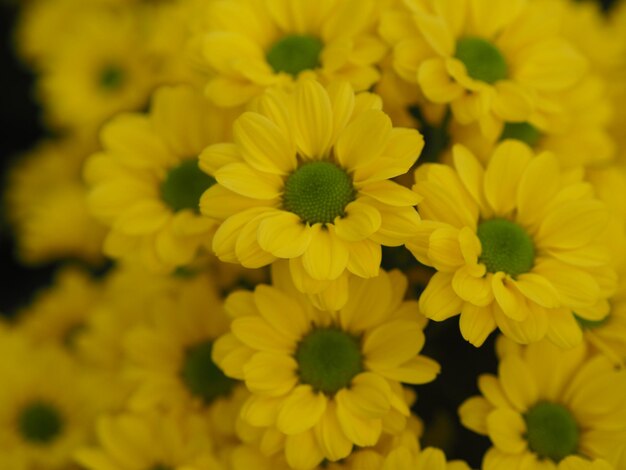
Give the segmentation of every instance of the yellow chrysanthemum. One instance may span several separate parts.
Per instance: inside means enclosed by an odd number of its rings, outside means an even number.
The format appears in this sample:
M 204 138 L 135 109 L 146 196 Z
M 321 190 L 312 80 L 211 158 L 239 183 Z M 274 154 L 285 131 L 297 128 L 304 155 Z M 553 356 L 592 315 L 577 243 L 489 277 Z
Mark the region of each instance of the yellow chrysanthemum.
M 260 285 L 254 293 L 242 291 L 233 293 L 227 298 L 225 307 L 232 317 L 231 332 L 217 340 L 212 357 L 228 376 L 244 380 L 252 395 L 244 404 L 241 415 L 244 421 L 267 430 L 260 447 L 276 452 L 284 446 L 287 462 L 295 468 L 312 468 L 325 459 L 336 461 L 349 455 L 354 445 L 369 446 L 376 444 L 383 432 L 397 433 L 404 429 L 409 411 L 401 383 L 421 384 L 432 381 L 439 371 L 438 363 L 418 354 L 424 343 L 424 319 L 419 315 L 415 301 L 402 302 L 408 282 L 398 271 L 384 272 L 372 279 L 351 278 L 348 287 L 348 301 L 342 309 L 334 312 L 319 310 L 295 289 L 285 265 L 279 265 L 274 272 L 274 286 Z
M 20 312 L 18 318 L 18 330 L 38 344 L 51 343 L 73 350 L 77 339 L 85 325 L 88 317 L 99 301 L 101 296 L 101 287 L 85 272 L 76 268 L 67 267 L 58 272 L 52 287 L 39 293 L 32 304 Z
M 609 360 L 601 356 L 589 357 L 584 344 L 569 350 L 564 350 L 544 341 L 521 348 L 499 345 L 502 353 L 498 377 L 488 374 L 480 376 L 478 385 L 483 396 L 472 397 L 463 403 L 459 410 L 462 423 L 471 430 L 489 436 L 494 446 L 484 456 L 482 469 L 487 470 L 509 470 L 515 468 L 526 468 L 530 470 L 617 470 L 621 468 L 610 464 L 616 448 L 624 443 L 626 438 L 626 371 L 615 369 Z
M 138 17 L 125 10 L 110 11 L 105 9 L 94 12 L 75 27 L 70 35 L 55 48 L 55 53 L 47 59 L 38 84 L 38 91 L 44 107 L 47 121 L 52 127 L 93 134 L 106 119 L 119 112 L 139 109 L 147 103 L 149 95 L 160 79 L 159 62 L 149 55 L 142 41 Z
M 95 150 L 96 146 L 89 139 L 69 138 L 58 141 L 44 141 L 29 154 L 22 156 L 8 174 L 5 196 L 7 215 L 15 230 L 18 251 L 21 261 L 30 264 L 42 263 L 64 258 L 76 258 L 93 264 L 102 261 L 101 247 L 104 235 L 104 228 L 89 214 L 86 201 L 86 189 L 81 179 L 82 166 L 87 155 Z
M 0 345 L 0 373 L 2 380 L 0 391 L 0 467 L 13 470 L 32 470 L 38 468 L 56 470 L 71 468 L 72 454 L 77 447 L 86 443 L 89 437 L 92 425 L 102 399 L 108 392 L 96 390 L 78 367 L 58 349 L 50 347 L 40 347 L 36 349 L 18 336 L 8 334 L 3 336 Z
M 232 0 L 228 1 L 215 1 L 209 6 L 207 14 L 207 28 L 195 39 L 201 50 L 202 60 L 211 73 L 205 93 L 217 104 L 223 106 L 235 106 L 244 104 L 270 86 L 291 86 L 300 75 L 314 77 L 325 83 L 337 80 L 349 81 L 358 91 L 369 89 L 380 77 L 375 65 L 385 54 L 385 47 L 375 35 L 374 26 L 379 8 L 374 0 L 324 0 L 316 2 L 305 0 L 262 2 L 251 0 Z
M 223 139 L 229 135 L 232 122 L 229 115 L 210 106 L 202 96 L 189 87 L 160 88 L 154 95 L 152 107 L 148 115 L 126 114 L 116 117 L 102 131 L 103 152 L 90 157 L 86 165 L 86 178 L 91 187 L 89 203 L 94 214 L 111 227 L 104 244 L 104 252 L 115 258 L 138 257 L 149 269 L 167 271 L 191 263 L 201 249 L 210 245 L 214 222 L 198 213 L 199 196 L 215 182 L 197 168 L 197 155 L 209 144 Z
M 615 289 L 616 275 L 609 262 L 610 256 L 600 237 L 608 222 L 608 210 L 602 202 L 594 198 L 591 186 L 575 175 L 561 172 L 556 157 L 548 153 L 534 156 L 530 148 L 520 142 L 508 140 L 497 147 L 486 168 L 465 148 L 459 145 L 453 148 L 454 168 L 439 164 L 423 165 L 416 170 L 414 189 L 423 199 L 418 208 L 423 219 L 422 227 L 407 246 L 419 261 L 438 270 L 419 299 L 421 311 L 429 318 L 440 321 L 460 313 L 460 327 L 463 337 L 478 347 L 497 326 L 507 336 L 521 343 L 534 342 L 546 337 L 565 348 L 581 342 L 582 334 L 573 313 L 588 320 L 600 320 L 608 314 L 607 298 Z
M 222 307 L 222 299 L 212 278 L 204 273 L 182 282 L 174 294 L 161 299 L 145 323 L 131 330 L 127 335 L 124 342 L 129 365 L 129 375 L 135 382 L 135 390 L 127 402 L 127 407 L 140 411 L 160 408 L 192 410 L 206 412 L 212 424 L 211 429 L 221 435 L 231 436 L 235 434 L 235 419 L 246 393 L 235 381 L 227 377 L 213 362 L 211 357 L 214 341 L 221 335 L 228 331 L 230 322 Z
M 608 130 L 612 115 L 612 109 L 604 80 L 597 76 L 588 76 L 573 87 L 560 94 L 562 104 L 558 110 L 549 116 L 534 116 L 523 122 L 506 122 L 500 135 L 495 136 L 497 141 L 513 139 L 523 142 L 532 147 L 536 152 L 549 151 L 558 157 L 560 165 L 564 168 L 574 168 L 580 166 L 589 166 L 596 167 L 604 165 L 611 161 L 616 155 L 616 145 Z M 476 124 L 464 126 L 454 122 L 449 129 L 450 137 L 454 142 L 465 145 L 484 162 L 487 161 L 497 142 L 482 135 Z
M 406 172 L 418 157 L 424 143 L 418 131 L 392 127 L 389 119 L 380 109 L 380 101 L 375 95 L 361 94 L 356 96 L 347 83 L 335 83 L 325 90 L 317 81 L 305 80 L 296 85 L 295 93 L 288 95 L 277 90 L 268 91 L 259 101 L 257 111 L 243 114 L 234 124 L 234 142 L 210 146 L 200 157 L 200 168 L 217 179 L 217 184 L 204 193 L 200 202 L 201 212 L 222 222 L 213 239 L 213 249 L 221 260 L 258 268 L 280 259 L 288 259 L 294 281 L 301 291 L 313 294 L 326 293 L 324 303 L 338 309 L 345 301 L 345 289 L 348 273 L 367 278 L 377 275 L 381 259 L 381 245 L 401 246 L 419 226 L 419 217 L 413 206 L 420 200 L 414 193 L 388 179 Z
M 485 135 L 493 138 L 501 133 L 504 121 L 525 122 L 533 115 L 545 113 L 561 103 L 552 95 L 566 90 L 577 82 L 585 72 L 587 64 L 581 55 L 559 35 L 559 17 L 547 2 L 533 2 L 522 0 L 495 3 L 490 0 L 443 2 L 431 0 L 409 0 L 404 2 L 404 8 L 393 9 L 382 14 L 381 33 L 393 47 L 393 65 L 396 72 L 408 82 L 418 84 L 426 98 L 431 102 L 450 105 L 455 119 L 464 125 L 477 121 Z
M 198 416 L 191 414 L 178 415 L 173 413 L 154 412 L 140 414 L 125 413 L 117 416 L 104 416 L 98 421 L 97 432 L 101 447 L 83 448 L 76 452 L 76 460 L 85 468 L 91 470 L 175 470 L 223 470 L 213 453 L 213 446 L 206 422 Z

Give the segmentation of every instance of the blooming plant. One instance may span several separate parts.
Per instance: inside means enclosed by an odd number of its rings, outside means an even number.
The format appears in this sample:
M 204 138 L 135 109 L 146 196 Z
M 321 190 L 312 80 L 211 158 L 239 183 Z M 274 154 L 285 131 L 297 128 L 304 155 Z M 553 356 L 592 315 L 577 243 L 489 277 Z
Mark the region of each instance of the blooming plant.
M 593 1 L 555 0 L 177 0 L 31 0 L 20 5 L 15 35 L 17 56 L 32 69 L 44 124 L 55 134 L 18 159 L 7 176 L 3 199 L 21 264 L 55 263 L 56 276 L 26 304 L 0 322 L 0 468 L 12 470 L 247 470 L 251 469 L 626 470 L 626 117 L 626 0 L 604 10 Z

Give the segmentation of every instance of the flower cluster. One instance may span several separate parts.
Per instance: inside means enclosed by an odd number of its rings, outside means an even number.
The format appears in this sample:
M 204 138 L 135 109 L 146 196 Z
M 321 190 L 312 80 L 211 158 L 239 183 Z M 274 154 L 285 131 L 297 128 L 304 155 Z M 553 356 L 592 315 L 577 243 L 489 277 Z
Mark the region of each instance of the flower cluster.
M 623 137 L 626 103 L 626 2 L 607 12 L 594 3 L 569 0 L 318 0 L 92 0 L 32 0 L 22 6 L 16 32 L 17 54 L 33 69 L 44 122 L 55 135 L 18 160 L 6 179 L 5 206 L 23 264 L 57 263 L 56 276 L 27 305 L 0 323 L 0 467 L 15 470 L 156 470 L 341 469 L 506 470 L 625 470 L 626 464 L 626 144 Z M 446 374 L 460 374 L 473 358 L 460 355 L 451 363 L 438 353 L 459 336 L 469 349 L 492 352 L 494 367 L 481 364 L 477 396 L 468 388 L 451 406 L 465 428 L 483 436 L 483 453 L 473 460 L 449 436 L 456 419 L 422 421 L 418 412 L 431 406 L 426 389 Z

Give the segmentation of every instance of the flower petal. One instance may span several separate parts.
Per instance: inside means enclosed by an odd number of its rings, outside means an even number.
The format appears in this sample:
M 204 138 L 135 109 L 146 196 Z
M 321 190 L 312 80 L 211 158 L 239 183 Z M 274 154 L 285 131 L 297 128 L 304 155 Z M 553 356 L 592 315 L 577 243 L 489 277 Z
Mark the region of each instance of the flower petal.
M 298 434 L 311 428 L 317 424 L 326 410 L 327 400 L 326 396 L 322 393 L 315 393 L 310 385 L 300 385 L 293 390 L 286 398 L 281 407 L 277 418 L 276 425 L 278 429 L 288 435 Z
M 381 111 L 375 110 L 367 110 L 358 116 L 348 125 L 339 136 L 335 148 L 335 155 L 340 164 L 346 169 L 351 170 L 367 164 L 382 155 L 383 151 L 387 147 L 391 134 L 392 124 L 390 119 L 386 114 Z

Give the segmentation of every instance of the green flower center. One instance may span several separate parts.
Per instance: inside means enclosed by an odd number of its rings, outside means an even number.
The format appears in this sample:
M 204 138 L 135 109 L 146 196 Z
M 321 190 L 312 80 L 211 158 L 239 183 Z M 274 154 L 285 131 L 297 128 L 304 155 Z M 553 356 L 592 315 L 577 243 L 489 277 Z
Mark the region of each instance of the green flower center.
M 346 171 L 331 162 L 323 161 L 317 161 L 303 164 L 285 180 L 283 202 L 283 207 L 287 210 L 296 214 L 305 222 L 310 224 L 321 223 L 332 223 L 337 216 L 343 216 L 346 205 L 355 199 L 355 191 L 351 178 Z
M 101 69 L 98 79 L 99 86 L 103 89 L 109 91 L 113 91 L 119 89 L 123 84 L 125 80 L 125 76 L 124 72 L 120 67 L 113 65 L 108 65 Z
M 43 402 L 35 402 L 25 407 L 21 412 L 18 418 L 18 425 L 19 431 L 24 439 L 34 444 L 46 444 L 58 437 L 62 430 L 63 424 L 61 416 L 55 407 Z
M 531 270 L 534 264 L 535 253 L 533 241 L 524 229 L 515 223 L 505 219 L 492 219 L 479 224 L 477 234 L 482 246 L 482 252 L 478 261 L 486 265 L 488 273 L 503 272 L 514 277 Z
M 189 159 L 170 170 L 162 184 L 161 189 L 161 195 L 163 200 L 175 211 L 186 209 L 191 209 L 198 212 L 199 208 L 199 199 L 204 192 L 216 182 L 214 178 L 206 174 L 199 169 L 197 159 Z
M 320 54 L 323 48 L 323 44 L 318 38 L 308 35 L 288 35 L 273 44 L 267 53 L 266 57 L 267 61 L 276 73 L 285 72 L 295 77 L 302 71 L 314 69 L 320 67 Z
M 605 325 L 609 320 L 610 314 L 604 318 L 599 320 L 589 320 L 581 317 L 576 314 L 573 315 L 579 324 L 583 329 L 593 329 L 601 327 Z
M 236 382 L 225 375 L 212 360 L 212 341 L 205 341 L 189 348 L 186 352 L 181 372 L 182 379 L 189 392 L 196 397 L 201 398 L 206 405 L 211 404 L 216 398 L 229 395 Z
M 302 382 L 310 385 L 316 390 L 329 394 L 333 394 L 343 388 L 348 387 L 353 377 L 362 371 L 362 358 L 359 339 L 339 329 L 330 327 L 315 329 L 302 339 L 297 348 L 295 356 L 299 366 L 299 374 Z
M 507 122 L 500 137 L 500 141 L 511 139 L 517 140 L 525 143 L 532 147 L 536 146 L 541 138 L 541 132 L 535 127 L 528 122 L 517 123 Z
M 468 37 L 460 39 L 457 43 L 455 57 L 465 64 L 468 74 L 471 78 L 491 84 L 504 79 L 508 77 L 508 67 L 504 57 L 497 47 L 487 40 L 477 37 Z
M 575 453 L 578 445 L 579 437 L 579 430 L 576 421 L 570 412 L 563 405 L 545 402 L 540 402 L 532 407 L 525 415 L 527 430 L 526 438 L 531 450 L 543 458 L 548 458 L 558 463 L 564 458 Z

